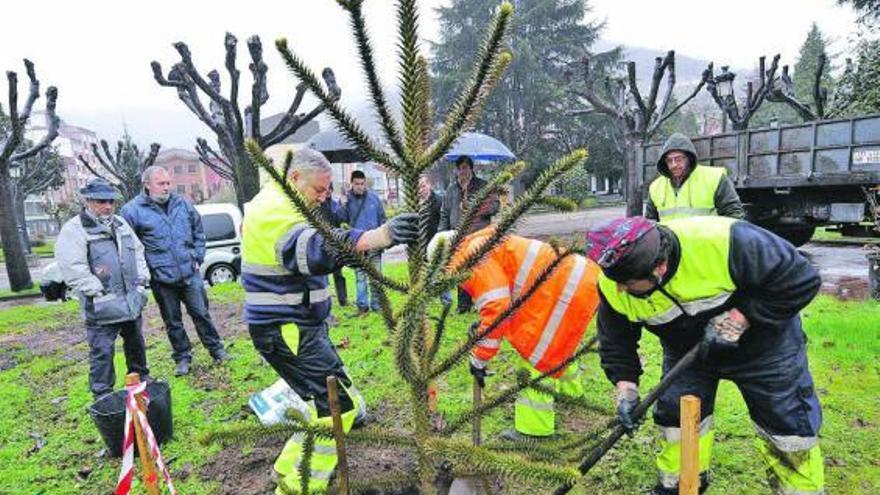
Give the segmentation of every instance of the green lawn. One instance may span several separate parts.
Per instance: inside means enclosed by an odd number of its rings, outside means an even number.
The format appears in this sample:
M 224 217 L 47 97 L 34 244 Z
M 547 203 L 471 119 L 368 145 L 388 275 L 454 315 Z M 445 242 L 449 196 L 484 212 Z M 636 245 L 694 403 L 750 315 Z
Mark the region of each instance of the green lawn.
M 40 257 L 54 257 L 54 241 L 47 241 L 44 245 L 40 246 L 36 246 L 32 247 L 32 253 L 40 255 Z M 2 248 L 0 248 L 0 262 L 5 262 L 4 254 Z
M 0 373 L 0 493 L 86 494 L 111 492 L 118 474 L 119 460 L 94 457 L 103 445 L 86 411 L 90 398 L 87 387 L 87 364 L 83 343 L 48 356 L 28 357 L 25 349 L 17 349 L 19 364 Z M 873 303 L 841 302 L 821 296 L 804 312 L 813 374 L 824 408 L 823 448 L 826 453 L 828 493 L 849 494 L 880 493 L 880 446 L 878 442 L 880 370 L 876 356 L 880 353 L 880 305 Z M 256 421 L 242 411 L 249 395 L 271 384 L 278 377 L 255 353 L 245 330 L 227 341 L 235 358 L 228 367 L 212 367 L 206 352 L 197 344 L 193 376 L 171 379 L 175 417 L 175 440 L 162 447 L 181 493 L 197 495 L 220 492 L 218 482 L 200 478 L 198 471 L 220 448 L 202 445 L 193 439 L 212 428 Z M 348 347 L 339 351 L 379 423 L 377 428 L 396 427 L 406 422 L 406 393 L 392 371 L 392 355 L 380 317 L 353 318 L 351 307 L 335 311 L 343 322 L 331 332 L 336 343 L 347 337 Z M 753 447 L 753 431 L 743 402 L 733 385 L 726 383 L 721 386 L 715 417 L 717 431 L 714 467 L 715 482 L 709 494 L 769 493 L 762 467 Z M 591 472 L 585 485 L 573 493 L 609 494 L 645 492 L 653 483 L 654 429 L 649 422 L 632 439 L 626 438 Z M 57 328 L 77 317 L 76 302 L 62 305 L 23 306 L 0 311 L 0 341 L 28 332 Z M 440 408 L 451 419 L 470 405 L 470 378 L 464 365 L 438 383 Z M 595 354 L 586 359 L 588 391 L 592 402 L 610 410 L 612 390 L 599 369 Z M 154 376 L 171 377 L 173 369 L 167 339 L 157 334 L 148 340 L 148 357 Z M 517 359 L 508 348 L 491 367 L 498 373 L 489 379 L 487 395 L 509 383 Z M 643 340 L 643 356 L 647 367 L 646 386 L 657 382 L 660 354 L 656 339 L 648 334 Z M 512 423 L 512 406 L 491 414 L 483 423 L 484 438 L 489 438 Z M 214 287 L 210 294 L 215 314 L 221 305 L 238 303 L 242 294 L 237 285 Z M 453 317 L 443 345 L 447 351 L 464 332 L 473 317 Z M 584 414 L 562 406 L 557 418 L 565 418 L 565 424 L 584 423 Z M 354 275 L 348 272 L 349 294 L 353 301 Z M 387 269 L 400 276 L 405 268 L 395 264 Z M 125 368 L 121 351 L 116 358 L 117 370 Z M 92 470 L 87 479 L 77 473 L 86 467 Z M 524 493 L 541 493 L 548 490 L 522 488 Z M 250 446 L 242 446 L 242 453 L 250 452 Z

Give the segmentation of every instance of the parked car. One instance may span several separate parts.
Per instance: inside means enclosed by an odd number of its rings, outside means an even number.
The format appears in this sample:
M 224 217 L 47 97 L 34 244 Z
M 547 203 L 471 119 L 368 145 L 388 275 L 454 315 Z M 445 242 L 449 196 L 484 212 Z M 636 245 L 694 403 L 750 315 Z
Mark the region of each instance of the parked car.
M 196 210 L 200 213 L 206 238 L 206 253 L 204 262 L 200 269 L 202 277 L 211 285 L 235 281 L 240 273 L 241 239 L 241 232 L 242 214 L 236 205 L 227 203 L 195 205 Z

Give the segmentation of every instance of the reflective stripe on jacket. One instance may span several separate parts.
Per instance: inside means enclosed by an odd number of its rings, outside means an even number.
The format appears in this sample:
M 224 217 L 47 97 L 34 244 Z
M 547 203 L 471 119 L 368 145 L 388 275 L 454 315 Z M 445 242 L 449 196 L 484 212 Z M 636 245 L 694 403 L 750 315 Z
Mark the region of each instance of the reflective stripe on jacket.
M 572 255 L 564 259 L 550 276 L 518 310 L 485 338 L 478 342 L 474 352 L 476 358 L 488 362 L 497 352 L 502 338 L 506 338 L 522 357 L 541 372 L 554 368 L 574 353 L 599 303 L 596 281 L 599 274 L 599 267 L 582 256 Z M 480 331 L 484 330 L 516 300 L 527 292 L 541 274 L 558 256 L 549 244 L 517 236 L 510 236 L 495 248 L 473 270 L 471 276 L 461 287 L 470 294 L 481 315 Z M 494 227 L 487 227 L 466 237 L 453 259 L 453 267 L 491 236 Z
M 626 316 L 631 322 L 654 326 L 664 325 L 683 315 L 691 317 L 723 307 L 736 289 L 728 266 L 731 232 L 731 227 L 737 220 L 724 217 L 712 218 L 691 218 L 669 222 L 664 224 L 675 233 L 681 243 L 681 258 L 676 272 L 661 288 L 647 297 L 635 297 L 624 291 L 618 290 L 617 283 L 603 275 L 599 276 L 599 286 L 602 294 L 614 310 Z
M 249 324 L 295 323 L 318 324 L 329 316 L 330 300 L 327 275 L 343 264 L 317 232 L 293 206 L 283 191 L 274 184 L 268 184 L 246 205 L 242 228 L 242 284 L 246 292 L 245 297 L 244 320 Z M 361 230 L 351 230 L 344 233 L 353 244 L 359 238 Z
M 649 195 L 658 212 L 660 221 L 666 221 L 684 217 L 717 215 L 715 200 L 715 193 L 721 181 L 727 172 L 726 168 L 697 165 L 678 189 L 674 188 L 671 180 L 663 175 L 658 176 L 649 186 Z

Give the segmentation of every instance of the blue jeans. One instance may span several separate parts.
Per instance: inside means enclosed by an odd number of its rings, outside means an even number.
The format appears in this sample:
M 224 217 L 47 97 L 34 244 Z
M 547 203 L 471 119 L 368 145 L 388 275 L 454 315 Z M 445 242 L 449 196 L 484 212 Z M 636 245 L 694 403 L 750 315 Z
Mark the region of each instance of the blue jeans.
M 214 358 L 225 349 L 209 313 L 208 300 L 203 280 L 197 271 L 189 280 L 173 284 L 166 284 L 159 282 L 151 281 L 151 287 L 162 316 L 171 345 L 173 349 L 172 357 L 176 363 L 183 360 L 192 361 L 192 345 L 185 331 L 182 319 L 181 302 L 185 305 L 188 313 L 192 320 L 200 340 Z
M 372 288 L 369 287 L 369 279 L 366 273 L 361 270 L 356 270 L 356 304 L 359 310 L 373 309 L 375 312 L 380 309 L 378 300 Z M 381 259 L 381 253 L 377 254 L 371 255 L 368 258 L 377 271 L 381 272 L 382 268 Z

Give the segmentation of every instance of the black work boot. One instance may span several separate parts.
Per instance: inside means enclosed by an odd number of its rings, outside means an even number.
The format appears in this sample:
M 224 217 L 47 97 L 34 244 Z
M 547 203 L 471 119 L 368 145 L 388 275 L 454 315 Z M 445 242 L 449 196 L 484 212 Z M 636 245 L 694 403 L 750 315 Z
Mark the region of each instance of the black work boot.
M 190 374 L 190 360 L 181 360 L 177 362 L 175 370 L 175 376 L 184 376 Z
M 650 495 L 678 495 L 679 491 L 678 485 L 674 488 L 667 488 L 658 483 L 654 487 L 650 493 Z M 711 480 L 708 472 L 700 472 L 700 481 L 699 494 L 703 494 L 707 489 Z
M 223 348 L 221 348 L 212 356 L 216 364 L 221 364 L 231 360 L 232 356 Z

